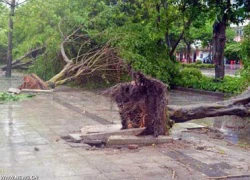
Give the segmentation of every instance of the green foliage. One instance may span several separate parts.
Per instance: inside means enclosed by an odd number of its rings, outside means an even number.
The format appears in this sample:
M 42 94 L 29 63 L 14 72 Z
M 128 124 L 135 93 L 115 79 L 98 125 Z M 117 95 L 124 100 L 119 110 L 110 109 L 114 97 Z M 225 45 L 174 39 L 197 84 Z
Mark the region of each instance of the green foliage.
M 64 35 L 66 36 L 72 33 L 82 22 L 84 11 L 83 4 L 68 1 L 54 0 L 52 2 L 48 0 L 30 0 L 24 5 L 19 7 L 16 11 L 16 15 L 14 19 L 15 26 L 14 33 L 14 45 L 15 43 L 13 54 L 16 59 L 21 56 L 30 50 L 39 47 L 46 46 L 46 52 L 36 60 L 29 70 L 29 73 L 35 73 L 39 76 L 45 80 L 49 79 L 59 72 L 63 66 L 62 61 L 60 56 L 58 56 L 62 39 L 59 29 L 59 22 L 61 21 L 60 27 Z M 81 7 L 83 12 L 80 11 Z
M 199 69 L 204 68 L 213 68 L 216 66 L 213 64 L 202 64 L 201 61 L 197 61 L 196 63 L 185 64 L 181 64 L 181 66 L 185 68 L 185 67 L 190 68 L 195 68 Z
M 0 101 L 17 101 L 21 99 L 17 96 L 9 93 L 1 92 L 0 93 Z
M 202 61 L 200 60 L 196 60 L 195 64 L 202 64 Z
M 181 76 L 177 78 L 175 78 L 175 85 L 190 88 L 219 92 L 236 94 L 240 93 L 247 88 L 249 84 L 249 80 L 247 78 L 243 77 L 233 77 L 227 76 L 222 80 L 218 82 L 216 82 L 213 78 L 205 76 L 203 76 L 199 70 L 192 68 L 184 68 L 182 72 L 181 71 Z
M 245 71 L 246 69 L 249 73 L 250 71 L 250 25 L 249 25 L 245 27 L 244 30 L 244 40 L 241 47 L 242 47 L 242 54 Z
M 230 60 L 240 60 L 241 58 L 242 49 L 241 47 L 241 43 L 233 42 L 229 43 L 227 43 L 224 53 L 225 57 Z
M 179 86 L 188 87 L 192 87 L 192 85 L 199 81 L 202 77 L 201 71 L 195 68 L 184 68 L 181 72 L 181 74 L 179 76 L 175 77 L 174 82 L 175 82 L 174 84 Z
M 44 55 L 38 58 L 29 71 L 37 74 L 44 79 L 48 80 L 62 68 L 61 58 L 58 54 L 60 48 L 60 44 L 65 37 L 81 26 L 82 27 L 79 31 L 79 35 L 86 34 L 94 41 L 100 44 L 112 40 L 112 46 L 116 48 L 118 53 L 126 62 L 131 63 L 136 70 L 140 70 L 147 74 L 162 80 L 167 83 L 172 84 L 173 77 L 179 77 L 179 64 L 169 57 L 169 52 L 180 36 L 184 32 L 184 37 L 188 45 L 196 40 L 203 40 L 205 44 L 211 44 L 212 34 L 212 22 L 216 15 L 225 11 L 216 11 L 221 7 L 216 6 L 215 1 L 209 1 L 210 7 L 206 6 L 202 1 L 197 0 L 193 1 L 175 0 L 158 1 L 152 0 L 145 1 L 137 0 L 131 1 L 109 0 L 76 0 L 72 1 L 52 0 L 30 0 L 25 3 L 16 9 L 16 14 L 14 18 L 14 49 L 13 53 L 14 59 L 37 47 L 46 46 L 46 51 Z M 75 57 L 83 41 L 71 38 L 66 44 L 66 53 L 71 57 Z M 0 16 L 2 21 L 0 23 L 0 39 L 2 36 L 5 40 L 0 40 L 0 51 L 2 42 L 6 42 L 6 28 L 2 28 L 2 24 L 7 24 L 8 16 L 8 11 L 4 6 L 0 6 Z M 198 64 L 194 66 L 201 69 L 204 64 Z
M 214 17 L 214 15 L 218 16 L 216 18 L 217 23 L 218 21 L 222 22 L 225 19 L 228 25 L 231 23 L 238 24 L 244 21 L 244 19 L 245 19 L 249 17 L 249 13 L 246 13 L 250 11 L 249 7 L 248 9 L 249 4 L 248 1 L 238 0 L 231 1 L 225 0 L 216 1 L 214 0 L 207 0 L 208 6 L 206 7 L 210 9 L 209 13 L 211 13 Z
M 5 101 L 17 101 L 33 97 L 35 95 L 23 94 L 17 95 L 9 93 L 4 92 L 0 92 L 0 102 Z
M 119 54 L 126 62 L 131 63 L 134 69 L 139 70 L 147 74 L 162 80 L 167 83 L 171 84 L 173 77 L 179 74 L 178 65 L 175 61 L 171 61 L 168 54 L 169 50 L 164 43 L 163 39 L 165 38 L 166 28 L 169 28 L 166 23 L 167 19 L 171 19 L 173 15 L 176 15 L 173 7 L 169 7 L 174 14 L 168 15 L 166 9 L 162 8 L 159 15 L 155 8 L 158 2 L 152 1 L 148 1 L 143 3 L 135 1 L 127 2 L 123 1 L 115 6 L 110 6 L 106 7 L 102 4 L 102 10 L 94 16 L 91 21 L 95 23 L 95 30 L 91 25 L 88 32 L 93 36 L 95 32 L 102 31 L 102 41 L 105 40 L 113 39 L 113 45 L 119 49 Z M 158 25 L 154 22 L 158 15 L 162 18 Z
M 0 3 L 0 63 L 5 63 L 7 46 L 7 31 L 8 33 L 7 24 L 8 21 L 7 16 L 7 8 Z
M 41 78 L 46 81 L 53 77 L 55 74 L 59 73 L 59 72 L 62 67 L 62 66 L 61 62 L 56 60 L 57 59 L 52 59 L 46 58 L 43 56 L 41 57 L 39 57 L 30 68 L 28 71 L 28 73 L 34 73 L 38 75 Z

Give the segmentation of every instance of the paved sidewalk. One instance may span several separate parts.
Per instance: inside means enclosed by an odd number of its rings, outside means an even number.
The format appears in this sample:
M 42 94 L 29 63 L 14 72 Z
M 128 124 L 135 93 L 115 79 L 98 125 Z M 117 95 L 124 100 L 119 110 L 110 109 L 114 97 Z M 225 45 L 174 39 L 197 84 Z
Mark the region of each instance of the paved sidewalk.
M 72 132 L 77 131 L 82 127 L 89 125 L 119 123 L 119 117 L 116 106 L 104 97 L 90 92 L 63 87 L 58 89 L 54 94 L 38 95 L 30 100 L 14 103 L 8 103 L 0 104 L 0 175 L 37 176 L 41 179 L 49 180 L 56 179 L 64 180 L 101 179 L 105 179 L 109 180 L 114 179 L 188 179 L 193 180 L 207 179 L 212 176 L 240 175 L 249 174 L 250 160 L 249 151 L 233 145 L 228 146 L 225 141 L 208 137 L 206 134 L 201 134 L 186 132 L 181 133 L 179 128 L 174 129 L 173 132 L 178 139 L 174 143 L 157 146 L 154 145 L 133 150 L 128 150 L 127 148 L 117 149 L 106 148 L 102 149 L 96 149 L 90 148 L 86 145 L 68 143 L 62 139 L 60 137 Z M 204 96 L 197 99 L 210 102 L 219 100 L 208 96 Z M 182 95 L 187 101 L 189 96 L 195 101 L 197 96 Z M 11 85 L 18 84 L 19 80 L 13 80 Z M 173 104 L 178 102 L 170 99 Z M 7 89 L 1 83 L 2 89 Z M 178 93 L 173 95 L 173 97 L 178 97 Z M 180 103 L 185 101 L 179 98 Z

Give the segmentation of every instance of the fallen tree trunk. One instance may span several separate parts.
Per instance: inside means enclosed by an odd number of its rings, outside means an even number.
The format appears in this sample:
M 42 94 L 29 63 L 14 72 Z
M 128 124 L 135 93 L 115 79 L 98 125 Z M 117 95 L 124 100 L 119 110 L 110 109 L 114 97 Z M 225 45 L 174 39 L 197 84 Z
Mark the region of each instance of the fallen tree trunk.
M 32 61 L 27 61 L 29 62 L 14 64 L 16 65 L 12 65 L 12 69 L 28 69 L 27 65 L 28 67 L 30 65 L 34 62 Z
M 21 57 L 20 57 L 12 62 L 12 69 L 24 68 L 22 67 L 25 66 L 32 64 L 32 61 L 30 61 L 23 63 L 21 61 L 26 58 L 30 58 L 34 59 L 38 57 L 40 55 L 44 53 L 46 48 L 44 47 L 40 47 L 42 48 L 39 48 L 32 50 L 28 52 L 24 55 Z M 1 70 L 4 71 L 6 70 L 7 66 L 8 65 L 5 65 L 1 67 Z
M 250 88 L 247 89 L 247 90 L 240 95 L 232 98 L 228 100 L 210 104 L 202 104 L 183 106 L 168 106 L 169 113 L 169 117 L 173 120 L 178 123 L 181 122 L 185 122 L 193 119 L 197 119 L 209 117 L 223 116 L 226 115 L 236 115 L 242 117 L 250 116 Z
M 121 83 L 107 90 L 104 94 L 116 101 L 122 121 L 122 129 L 146 127 L 144 134 L 150 134 L 155 136 L 167 134 L 168 130 L 167 128 L 172 126 L 172 120 L 178 123 L 184 122 L 195 119 L 228 115 L 236 115 L 242 117 L 250 116 L 250 86 L 246 91 L 239 95 L 228 100 L 210 104 L 202 104 L 183 106 L 173 106 L 167 104 L 166 86 L 160 81 L 147 77 L 141 73 L 135 72 L 132 77 L 134 81 L 130 83 Z M 169 118 L 165 117 L 168 113 Z

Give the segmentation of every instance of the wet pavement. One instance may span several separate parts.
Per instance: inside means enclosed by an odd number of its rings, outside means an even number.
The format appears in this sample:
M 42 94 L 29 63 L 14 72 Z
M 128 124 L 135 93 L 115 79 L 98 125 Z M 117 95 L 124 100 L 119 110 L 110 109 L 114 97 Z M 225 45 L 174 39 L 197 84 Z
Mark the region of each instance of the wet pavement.
M 126 148 L 118 149 L 107 148 L 101 149 L 90 148 L 86 145 L 65 142 L 61 137 L 78 130 L 82 127 L 89 125 L 120 123 L 120 119 L 118 114 L 116 105 L 104 97 L 95 93 L 66 87 L 60 87 L 52 94 L 40 94 L 32 99 L 14 103 L 8 103 L 0 104 L 0 176 L 37 176 L 41 179 L 49 180 L 56 179 L 68 180 L 89 179 L 183 179 L 207 179 L 211 177 L 239 175 L 240 179 L 249 179 L 249 170 L 250 164 L 249 149 L 228 142 L 220 138 L 220 133 L 210 134 L 200 131 L 188 131 L 186 127 L 187 123 L 176 125 L 172 131 L 172 135 L 176 140 L 172 143 L 161 145 L 154 145 L 146 147 L 141 147 L 135 150 L 130 150 Z M 219 97 L 179 92 L 170 92 L 170 104 L 180 104 L 209 103 L 221 100 Z M 223 123 L 222 118 L 215 119 L 207 118 L 209 119 L 192 121 L 192 123 L 207 124 L 215 126 L 219 129 L 225 130 L 231 127 L 230 123 Z M 6 90 L 9 86 L 16 87 L 20 84 L 21 78 L 20 76 L 10 79 L 0 78 L 1 82 L 0 86 L 1 90 Z M 243 126 L 239 124 L 239 129 Z M 231 120 L 236 117 L 230 117 Z
M 241 65 L 237 64 L 231 64 L 233 65 L 226 64 L 225 67 L 225 73 L 226 75 L 236 77 L 234 76 L 238 77 L 239 75 L 238 76 L 239 71 L 242 67 Z M 214 68 L 209 68 L 207 69 L 201 69 L 202 74 L 206 75 L 207 76 L 214 77 L 215 73 L 215 72 Z

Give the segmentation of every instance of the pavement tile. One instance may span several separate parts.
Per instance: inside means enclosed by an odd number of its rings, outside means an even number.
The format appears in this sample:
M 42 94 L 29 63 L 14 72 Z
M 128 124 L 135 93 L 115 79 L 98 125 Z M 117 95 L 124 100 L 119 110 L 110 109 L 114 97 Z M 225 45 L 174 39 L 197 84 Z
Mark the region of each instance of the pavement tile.
M 54 179 L 65 180 L 76 180 L 81 179 L 92 180 L 141 179 L 145 180 L 172 179 L 173 169 L 176 171 L 176 179 L 204 179 L 208 178 L 201 173 L 181 163 L 181 158 L 178 162 L 161 152 L 170 152 L 169 147 L 161 148 L 155 146 L 141 147 L 136 150 L 128 150 L 126 147 L 120 150 L 108 148 L 93 150 L 86 150 L 86 147 L 72 147 L 59 136 L 66 135 L 70 132 L 79 130 L 83 127 L 89 125 L 96 125 L 98 122 L 61 104 L 53 100 L 53 96 L 63 101 L 71 104 L 81 110 L 89 112 L 111 122 L 120 123 L 117 107 L 112 105 L 106 98 L 86 91 L 73 91 L 70 90 L 66 92 L 55 92 L 54 95 L 38 95 L 33 99 L 12 104 L 0 104 L 0 174 L 17 175 L 38 175 L 40 179 L 50 180 Z M 224 161 L 229 164 L 231 161 L 234 168 L 224 170 L 231 174 L 242 174 L 247 173 L 249 162 L 249 151 L 239 153 L 232 156 L 235 152 L 233 148 L 226 156 L 218 155 L 218 162 Z M 214 102 L 217 98 L 206 98 L 198 96 L 181 95 L 170 94 L 176 99 L 178 104 L 190 104 L 189 100 L 193 103 L 200 101 Z M 209 157 L 215 157 L 215 153 L 207 153 L 203 150 L 203 158 L 191 149 L 182 152 L 194 159 L 206 162 L 213 165 Z M 5 85 L 0 84 L 0 90 L 6 88 Z M 244 163 L 239 159 L 245 159 Z

